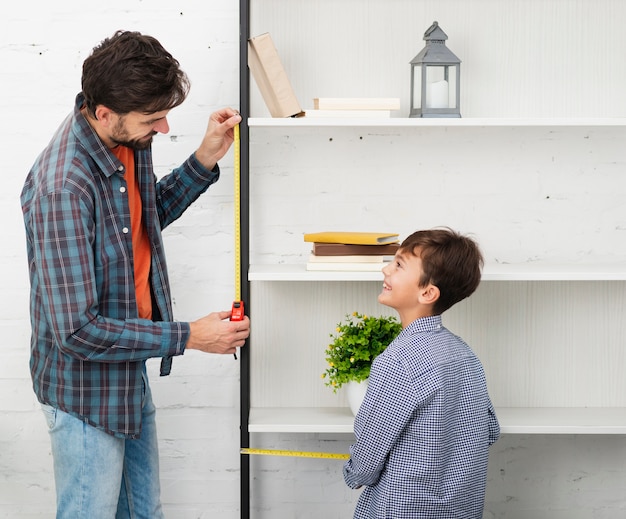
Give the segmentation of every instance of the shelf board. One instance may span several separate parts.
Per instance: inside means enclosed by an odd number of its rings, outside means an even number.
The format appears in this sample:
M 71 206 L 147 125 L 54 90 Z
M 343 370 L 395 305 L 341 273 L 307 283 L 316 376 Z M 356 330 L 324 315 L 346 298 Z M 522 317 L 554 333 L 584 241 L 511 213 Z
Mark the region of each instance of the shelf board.
M 414 118 L 402 117 L 380 118 L 350 118 L 346 117 L 332 118 L 313 118 L 301 117 L 299 118 L 248 118 L 248 126 L 253 127 L 334 127 L 340 126 L 349 127 L 583 127 L 626 126 L 626 118 Z
M 489 264 L 484 267 L 482 280 L 487 281 L 593 281 L 626 280 L 626 263 L 586 264 L 553 264 L 531 262 L 516 264 Z M 354 271 L 307 271 L 305 264 L 292 264 L 266 265 L 254 264 L 249 267 L 248 277 L 249 281 L 382 281 L 383 277 L 382 272 L 366 271 L 362 272 Z
M 626 408 L 498 408 L 496 412 L 499 420 L 502 434 L 626 434 Z M 353 424 L 354 418 L 349 408 L 254 408 L 250 409 L 249 432 L 327 433 L 353 433 Z
M 382 281 L 383 277 L 382 272 L 370 271 L 307 271 L 304 264 L 256 265 L 249 266 L 248 279 L 251 281 Z
M 566 263 L 551 263 L 529 262 L 516 264 L 488 264 L 484 267 L 482 279 L 486 281 L 591 281 L 616 280 L 626 280 L 626 263 L 604 263 L 588 264 Z

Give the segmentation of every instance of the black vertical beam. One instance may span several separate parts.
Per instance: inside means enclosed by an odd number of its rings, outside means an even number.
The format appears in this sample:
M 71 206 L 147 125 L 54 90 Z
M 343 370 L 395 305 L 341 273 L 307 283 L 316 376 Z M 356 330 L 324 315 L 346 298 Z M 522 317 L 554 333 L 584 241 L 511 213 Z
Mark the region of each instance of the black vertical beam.
M 249 227 L 250 188 L 249 161 L 249 134 L 248 119 L 250 112 L 250 105 L 248 63 L 248 39 L 250 35 L 250 25 L 249 0 L 240 0 L 239 7 L 240 32 L 239 37 L 239 80 L 240 90 L 239 94 L 240 112 L 242 119 L 240 126 L 240 169 L 241 177 L 240 186 L 241 260 L 240 264 L 241 274 L 241 295 L 247 315 L 251 316 L 250 293 L 250 287 L 248 279 L 249 255 L 249 240 L 250 236 Z M 249 448 L 249 431 L 250 387 L 250 359 L 249 350 L 251 343 L 249 338 L 246 346 L 240 350 L 240 448 Z M 250 455 L 240 453 L 240 519 L 250 519 Z

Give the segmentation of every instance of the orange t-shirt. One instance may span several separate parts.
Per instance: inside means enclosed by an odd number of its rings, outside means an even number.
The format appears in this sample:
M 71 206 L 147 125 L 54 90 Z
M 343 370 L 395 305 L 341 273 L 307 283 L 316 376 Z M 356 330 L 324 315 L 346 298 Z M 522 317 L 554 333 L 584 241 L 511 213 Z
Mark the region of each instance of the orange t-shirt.
M 149 278 L 151 263 L 151 249 L 149 240 L 143 220 L 142 203 L 140 190 L 138 184 L 135 170 L 134 151 L 126 146 L 120 145 L 111 150 L 124 165 L 126 170 L 125 178 L 127 185 L 130 214 L 134 265 L 134 278 L 139 318 L 152 319 L 152 303 Z

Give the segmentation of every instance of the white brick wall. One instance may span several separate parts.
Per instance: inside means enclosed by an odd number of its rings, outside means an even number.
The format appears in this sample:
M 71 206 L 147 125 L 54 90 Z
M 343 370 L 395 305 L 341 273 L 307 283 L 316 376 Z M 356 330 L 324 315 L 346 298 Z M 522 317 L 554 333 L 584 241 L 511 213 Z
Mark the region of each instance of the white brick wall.
M 0 112 L 5 120 L 0 131 L 0 155 L 4 162 L 3 188 L 0 192 L 0 288 L 0 494 L 0 518 L 54 517 L 54 487 L 48 434 L 31 386 L 28 367 L 29 351 L 28 280 L 19 196 L 28 169 L 64 116 L 70 111 L 80 86 L 81 63 L 99 41 L 119 29 L 137 30 L 157 37 L 179 61 L 193 83 L 187 103 L 170 113 L 171 134 L 155 138 L 155 165 L 159 175 L 180 163 L 194 150 L 204 132 L 209 113 L 222 106 L 238 107 L 238 3 L 219 1 L 111 1 L 100 6 L 78 2 L 12 2 L 4 7 L 0 23 Z M 239 499 L 239 384 L 239 364 L 230 356 L 213 356 L 192 352 L 176 359 L 171 377 L 158 378 L 158 361 L 148 363 L 159 420 L 163 499 L 168 518 L 238 517 Z M 229 309 L 233 299 L 232 152 L 222 162 L 222 179 L 205 194 L 186 215 L 168 229 L 165 237 L 175 301 L 175 313 L 178 320 L 190 320 L 213 311 Z

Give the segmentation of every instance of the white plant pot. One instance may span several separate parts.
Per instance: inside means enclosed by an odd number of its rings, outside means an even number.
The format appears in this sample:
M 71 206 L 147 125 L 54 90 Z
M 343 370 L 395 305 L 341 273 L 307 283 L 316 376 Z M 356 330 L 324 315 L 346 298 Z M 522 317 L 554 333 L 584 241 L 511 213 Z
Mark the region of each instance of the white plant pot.
M 362 403 L 366 393 L 368 385 L 367 379 L 361 382 L 351 381 L 346 384 L 347 397 L 350 409 L 354 415 L 356 415 Z

